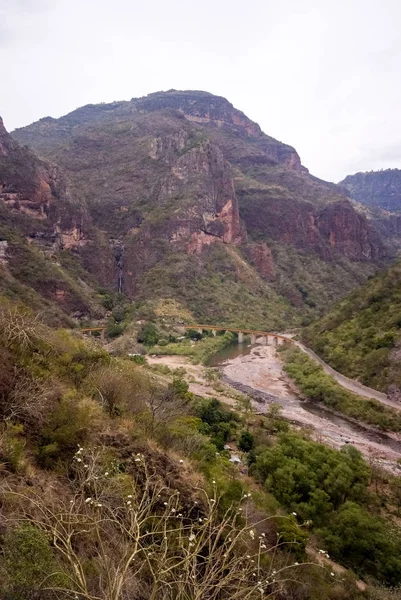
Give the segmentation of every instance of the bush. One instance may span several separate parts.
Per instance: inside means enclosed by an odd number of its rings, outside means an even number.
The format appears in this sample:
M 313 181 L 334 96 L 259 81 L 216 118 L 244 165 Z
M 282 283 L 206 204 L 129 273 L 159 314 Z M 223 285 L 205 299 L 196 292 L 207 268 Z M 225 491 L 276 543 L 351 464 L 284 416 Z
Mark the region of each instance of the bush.
M 60 461 L 64 462 L 70 460 L 74 454 L 79 444 L 84 444 L 88 438 L 90 429 L 94 426 L 93 419 L 94 411 L 92 406 L 82 401 L 80 402 L 77 397 L 71 394 L 58 401 L 49 416 L 48 421 L 41 433 L 41 438 L 39 444 L 38 463 L 45 468 L 53 468 Z
M 255 444 L 253 435 L 248 431 L 243 431 L 238 441 L 238 449 L 244 452 L 249 452 L 253 449 Z
M 53 555 L 48 538 L 43 532 L 31 525 L 27 524 L 8 532 L 4 537 L 3 544 L 3 555 L 2 564 L 4 568 L 5 578 L 0 584 L 0 592 L 2 587 L 6 597 L 10 600 L 39 600 L 46 597 L 51 598 L 40 588 L 51 585 L 62 585 L 67 588 L 68 582 L 60 575 L 51 574 L 60 570 Z
M 152 323 L 146 323 L 141 329 L 138 334 L 137 339 L 138 342 L 148 346 L 152 346 L 157 344 L 159 337 L 156 326 Z

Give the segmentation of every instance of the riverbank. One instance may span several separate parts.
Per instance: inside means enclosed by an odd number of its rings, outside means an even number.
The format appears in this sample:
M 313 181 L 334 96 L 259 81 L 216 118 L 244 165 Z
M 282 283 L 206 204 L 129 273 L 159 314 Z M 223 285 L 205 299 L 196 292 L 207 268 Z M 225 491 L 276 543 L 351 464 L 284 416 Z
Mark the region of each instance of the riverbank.
M 360 450 L 367 460 L 391 472 L 399 474 L 397 461 L 401 456 L 401 444 L 395 440 L 363 427 L 316 405 L 303 401 L 296 392 L 292 383 L 283 370 L 283 366 L 274 346 L 257 345 L 252 347 L 232 348 L 233 358 L 225 349 L 221 362 L 213 359 L 213 365 L 218 366 L 227 387 L 223 392 L 218 391 L 219 385 L 207 378 L 207 368 L 201 365 L 194 365 L 189 358 L 176 356 L 148 356 L 149 364 L 163 364 L 172 369 L 182 367 L 186 369 L 190 392 L 206 397 L 215 397 L 229 405 L 236 406 L 235 391 L 248 395 L 252 400 L 254 411 L 263 413 L 268 410 L 269 404 L 276 403 L 280 405 L 284 417 L 299 428 L 308 429 L 314 439 L 338 449 L 344 445 L 350 443 Z

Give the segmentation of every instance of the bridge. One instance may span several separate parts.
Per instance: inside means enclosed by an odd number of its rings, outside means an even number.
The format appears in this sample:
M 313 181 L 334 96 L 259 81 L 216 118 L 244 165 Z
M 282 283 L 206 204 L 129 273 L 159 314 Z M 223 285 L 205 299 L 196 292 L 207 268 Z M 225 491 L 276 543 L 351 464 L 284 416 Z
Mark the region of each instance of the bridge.
M 295 341 L 290 337 L 275 333 L 257 330 L 253 330 L 242 328 L 224 327 L 220 326 L 196 324 L 191 325 L 182 325 L 181 327 L 186 330 L 191 329 L 197 330 L 201 335 L 205 329 L 205 331 L 212 331 L 213 335 L 216 335 L 217 331 L 230 332 L 238 334 L 238 343 L 243 343 L 245 335 L 250 335 L 252 344 L 256 343 L 257 337 L 263 337 L 265 345 L 269 345 L 269 339 L 272 339 L 273 345 L 279 345 L 286 341 L 291 343 Z
M 242 328 L 238 328 L 210 325 L 192 324 L 190 325 L 181 325 L 177 327 L 186 330 L 192 329 L 197 331 L 201 334 L 205 331 L 212 331 L 213 335 L 216 335 L 217 331 L 231 332 L 238 334 L 238 343 L 243 343 L 245 335 L 250 335 L 251 339 L 251 344 L 255 344 L 257 337 L 263 337 L 265 345 L 269 345 L 269 339 L 272 339 L 273 345 L 281 345 L 284 341 L 291 342 L 295 341 L 291 338 L 277 333 L 257 330 L 253 330 Z M 100 338 L 104 340 L 106 327 L 96 327 L 92 328 L 85 328 L 78 330 L 82 333 L 92 336 L 92 332 L 100 332 Z
M 100 332 L 100 335 L 101 339 L 104 339 L 105 335 L 105 331 L 106 327 L 96 327 L 94 328 L 85 328 L 78 330 L 82 333 L 89 334 L 87 335 L 92 336 L 92 332 Z

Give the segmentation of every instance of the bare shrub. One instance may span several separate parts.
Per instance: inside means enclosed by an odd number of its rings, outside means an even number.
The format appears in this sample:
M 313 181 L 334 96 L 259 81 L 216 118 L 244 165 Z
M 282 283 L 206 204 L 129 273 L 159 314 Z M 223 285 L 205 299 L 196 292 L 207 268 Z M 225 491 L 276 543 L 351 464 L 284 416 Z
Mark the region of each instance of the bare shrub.
M 53 545 L 63 565 L 63 577 L 67 577 L 68 585 L 58 587 L 50 584 L 55 572 L 43 580 L 41 587 L 67 599 L 104 600 L 132 600 L 143 598 L 154 600 L 254 600 L 266 597 L 280 597 L 287 580 L 291 580 L 296 566 L 288 564 L 277 566 L 275 558 L 278 544 L 270 546 L 263 532 L 263 522 L 249 526 L 243 523 L 242 513 L 232 507 L 221 514 L 217 494 L 211 496 L 201 489 L 195 490 L 198 499 L 186 504 L 180 499 L 180 493 L 165 486 L 157 475 L 149 472 L 144 455 L 135 456 L 136 473 L 133 477 L 121 476 L 115 463 L 106 464 L 101 450 L 86 451 L 80 447 L 74 458 L 75 480 L 71 483 L 69 496 L 46 498 L 32 490 L 3 488 L 4 497 L 14 509 L 15 522 L 29 522 L 53 539 Z

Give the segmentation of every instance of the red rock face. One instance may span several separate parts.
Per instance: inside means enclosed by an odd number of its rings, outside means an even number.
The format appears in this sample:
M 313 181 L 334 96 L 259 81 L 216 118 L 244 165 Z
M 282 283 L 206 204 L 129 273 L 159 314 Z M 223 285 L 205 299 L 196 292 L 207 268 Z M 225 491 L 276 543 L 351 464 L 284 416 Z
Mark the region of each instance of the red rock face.
M 328 246 L 351 260 L 362 260 L 369 261 L 379 259 L 385 255 L 385 251 L 375 231 L 371 229 L 365 217 L 355 211 L 350 202 L 346 201 L 333 203 L 324 208 L 317 216 L 316 221 L 317 227 L 322 238 L 328 245 Z
M 245 249 L 245 253 L 247 257 L 254 266 L 263 279 L 270 281 L 274 281 L 276 278 L 276 269 L 271 251 L 265 242 L 259 243 L 248 244 Z
M 187 243 L 185 248 L 188 253 L 200 253 L 203 247 L 219 241 L 230 244 L 237 245 L 244 241 L 245 235 L 240 223 L 238 205 L 230 167 L 219 148 L 207 140 L 199 142 L 195 147 L 190 147 L 193 142 L 186 129 L 153 141 L 150 156 L 169 165 L 170 173 L 165 179 L 159 193 L 159 203 L 164 204 L 177 197 L 185 197 L 192 198 L 187 207 L 178 209 L 175 217 L 169 219 L 170 227 L 169 239 L 173 243 Z
M 84 215 L 78 206 L 73 203 L 66 178 L 58 167 L 39 158 L 29 149 L 21 146 L 7 132 L 0 117 L 0 199 L 11 213 L 22 213 L 33 219 L 45 222 L 38 238 L 32 230 L 32 237 L 29 241 L 45 244 L 47 240 L 52 247 L 55 243 L 62 248 L 65 240 L 66 247 L 71 248 L 79 246 L 82 236 L 82 226 Z

